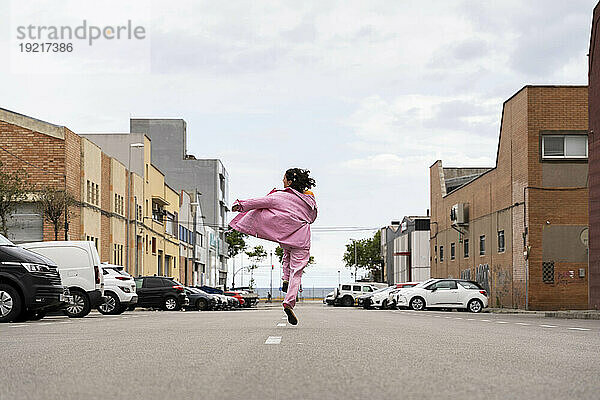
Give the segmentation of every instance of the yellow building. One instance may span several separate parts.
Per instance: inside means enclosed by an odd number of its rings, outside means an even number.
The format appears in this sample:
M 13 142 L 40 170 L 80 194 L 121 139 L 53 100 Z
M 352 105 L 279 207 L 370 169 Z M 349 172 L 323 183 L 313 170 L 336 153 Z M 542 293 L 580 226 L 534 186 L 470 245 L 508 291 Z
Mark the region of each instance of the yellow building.
M 101 252 L 101 246 L 108 244 L 102 241 L 101 214 L 102 187 L 101 183 L 102 179 L 102 152 L 99 146 L 86 139 L 81 139 L 81 146 L 82 161 L 81 166 L 82 203 L 81 216 L 81 236 L 80 240 L 86 240 L 94 242 L 99 252 Z

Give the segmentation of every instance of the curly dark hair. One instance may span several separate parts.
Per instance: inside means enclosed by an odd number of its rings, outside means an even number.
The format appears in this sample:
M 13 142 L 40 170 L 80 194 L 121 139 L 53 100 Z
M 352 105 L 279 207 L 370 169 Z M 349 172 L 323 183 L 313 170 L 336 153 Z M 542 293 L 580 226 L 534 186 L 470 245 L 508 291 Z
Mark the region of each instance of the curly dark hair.
M 302 193 L 306 190 L 316 186 L 315 180 L 309 176 L 310 171 L 297 168 L 289 168 L 285 173 L 285 178 L 291 182 L 290 187 Z

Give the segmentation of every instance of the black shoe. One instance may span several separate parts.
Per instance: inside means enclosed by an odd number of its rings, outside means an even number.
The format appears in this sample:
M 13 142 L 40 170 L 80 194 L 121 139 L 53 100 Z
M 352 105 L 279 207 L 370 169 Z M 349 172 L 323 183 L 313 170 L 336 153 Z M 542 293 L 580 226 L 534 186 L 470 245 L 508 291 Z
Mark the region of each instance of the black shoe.
M 287 292 L 289 283 L 288 281 L 283 281 L 282 287 L 282 291 L 285 292 Z
M 292 325 L 296 325 L 298 324 L 298 320 L 294 313 L 292 308 L 284 307 L 284 311 L 287 315 L 288 319 L 288 322 Z

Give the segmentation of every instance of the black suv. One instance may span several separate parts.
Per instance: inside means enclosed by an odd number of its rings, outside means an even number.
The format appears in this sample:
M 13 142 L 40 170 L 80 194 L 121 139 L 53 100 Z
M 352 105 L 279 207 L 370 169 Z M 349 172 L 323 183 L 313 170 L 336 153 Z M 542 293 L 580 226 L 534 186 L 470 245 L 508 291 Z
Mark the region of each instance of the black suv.
M 17 246 L 0 234 L 0 322 L 8 322 L 17 320 L 40 319 L 49 311 L 64 308 L 68 299 L 68 290 L 62 286 L 57 266 L 52 260 Z
M 183 306 L 188 304 L 189 301 L 185 293 L 185 289 L 183 285 L 172 278 L 157 276 L 148 276 L 146 277 L 139 277 L 135 278 L 136 288 L 136 292 L 138 296 L 138 301 L 136 306 L 144 308 L 161 308 L 167 311 L 173 311 L 180 310 Z

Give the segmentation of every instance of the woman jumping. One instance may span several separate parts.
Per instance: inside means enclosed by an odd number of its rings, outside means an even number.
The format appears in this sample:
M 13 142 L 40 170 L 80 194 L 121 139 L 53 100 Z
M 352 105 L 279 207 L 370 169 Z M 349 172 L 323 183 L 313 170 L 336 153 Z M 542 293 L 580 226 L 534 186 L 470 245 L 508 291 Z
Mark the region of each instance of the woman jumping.
M 293 311 L 301 281 L 303 270 L 308 263 L 311 240 L 310 224 L 314 222 L 317 216 L 317 208 L 314 194 L 309 189 L 315 186 L 315 180 L 308 176 L 310 171 L 296 168 L 286 170 L 283 179 L 284 190 L 273 189 L 266 197 L 244 200 L 236 200 L 231 210 L 240 213 L 229 223 L 230 227 L 240 232 L 279 243 L 284 251 L 283 260 L 283 278 L 282 289 L 286 294 L 283 305 L 289 324 L 297 325 L 298 320 Z

